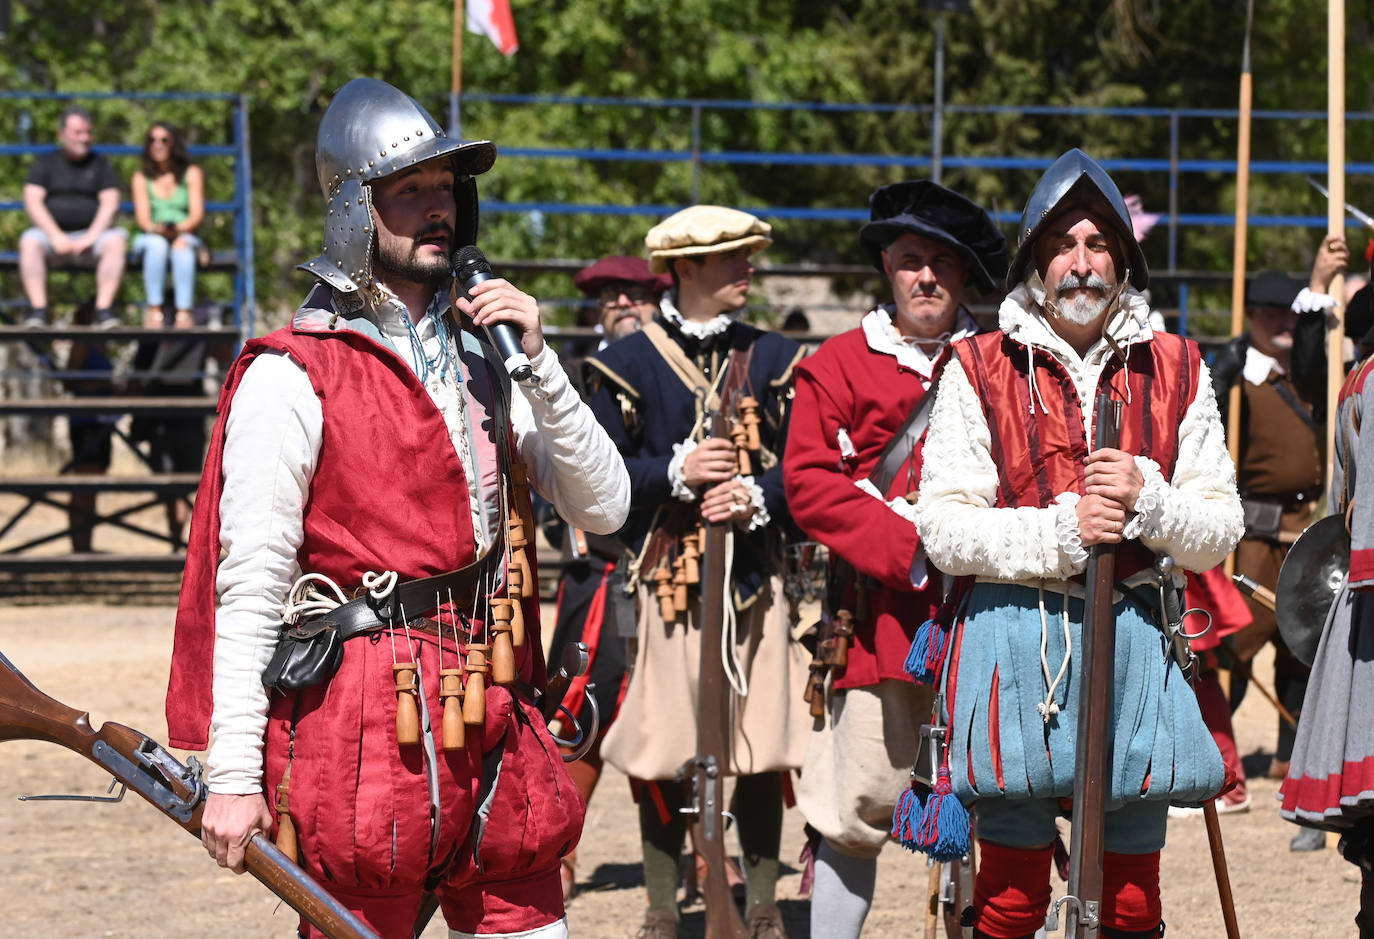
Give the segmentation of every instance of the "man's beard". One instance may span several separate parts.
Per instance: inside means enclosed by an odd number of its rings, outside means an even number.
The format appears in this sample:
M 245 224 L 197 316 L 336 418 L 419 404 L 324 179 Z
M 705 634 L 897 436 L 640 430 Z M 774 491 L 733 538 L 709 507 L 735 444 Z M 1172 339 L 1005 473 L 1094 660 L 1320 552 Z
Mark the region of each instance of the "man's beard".
M 1092 273 L 1083 278 L 1070 273 L 1061 278 L 1055 288 L 1055 300 L 1060 314 L 1072 323 L 1085 326 L 1093 324 L 1105 311 L 1112 292 L 1116 285 L 1108 282 L 1098 274 Z M 1080 288 L 1087 288 L 1099 291 L 1097 295 L 1078 295 L 1067 298 L 1063 296 L 1066 291 Z
M 375 275 L 384 282 L 395 281 L 419 284 L 431 287 L 443 286 L 452 276 L 452 261 L 443 253 L 423 259 L 416 252 L 418 241 L 405 248 L 401 248 L 395 242 L 385 243 L 379 239 L 374 248 L 373 266 Z M 423 237 L 434 232 L 426 232 L 416 237 Z

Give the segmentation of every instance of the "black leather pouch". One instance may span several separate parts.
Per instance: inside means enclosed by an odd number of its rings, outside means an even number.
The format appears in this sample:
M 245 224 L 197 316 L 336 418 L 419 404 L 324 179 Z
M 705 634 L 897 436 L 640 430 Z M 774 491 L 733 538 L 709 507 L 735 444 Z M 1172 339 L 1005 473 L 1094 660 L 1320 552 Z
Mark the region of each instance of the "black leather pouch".
M 1243 515 L 1245 530 L 1245 537 L 1277 540 L 1282 525 L 1283 506 L 1280 502 L 1254 499 L 1242 499 Z
M 334 624 L 323 618 L 305 623 L 281 633 L 276 649 L 263 674 L 263 684 L 270 691 L 297 691 L 327 682 L 337 672 L 342 660 L 344 639 Z

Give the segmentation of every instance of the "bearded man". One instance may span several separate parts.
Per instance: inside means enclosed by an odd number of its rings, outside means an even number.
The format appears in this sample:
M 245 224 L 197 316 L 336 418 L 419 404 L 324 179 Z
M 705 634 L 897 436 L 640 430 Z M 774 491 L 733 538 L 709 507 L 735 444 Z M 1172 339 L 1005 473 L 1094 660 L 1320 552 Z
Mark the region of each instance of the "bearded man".
M 940 384 L 924 452 L 941 455 L 924 463 L 916 521 L 930 559 L 945 573 L 976 577 L 953 633 L 946 684 L 949 778 L 955 795 L 975 808 L 981 852 L 975 891 L 975 936 L 1030 937 L 1045 923 L 1056 821 L 1079 772 L 1076 738 L 1079 709 L 1109 707 L 1110 768 L 1103 856 L 1102 935 L 1118 939 L 1162 934 L 1158 865 L 1170 802 L 1197 804 L 1224 788 L 1223 762 L 1165 638 L 1132 591 L 1159 596 L 1151 571 L 1155 553 L 1169 554 L 1180 568 L 1202 572 L 1220 562 L 1242 534 L 1241 508 L 1206 367 L 1194 343 L 1150 328 L 1144 295 L 1149 275 L 1119 189 L 1102 168 L 1083 152 L 1071 149 L 1047 170 L 1027 203 L 996 332 L 959 341 Z M 1117 545 L 1115 701 L 1081 701 L 1082 583 L 1090 545 Z M 1093 450 L 1094 402 L 1103 391 L 1122 404 L 1120 446 Z
M 543 338 L 537 302 L 501 278 L 488 279 L 450 297 L 452 249 L 472 244 L 478 231 L 475 177 L 495 161 L 492 143 L 449 139 L 417 102 L 384 82 L 357 78 L 340 89 L 321 120 L 316 151 L 319 180 L 328 204 L 324 253 L 301 267 L 319 280 L 288 327 L 247 343 L 227 378 L 194 513 L 167 703 L 173 746 L 209 749 L 203 842 L 221 866 L 241 871 L 245 845 L 255 832 L 295 833 L 304 867 L 346 906 L 387 939 L 410 939 L 426 894 L 433 892 L 453 935 L 566 937 L 558 862 L 579 837 L 584 808 L 530 693 L 545 682 L 535 595 L 519 589 L 520 540 L 515 533 L 529 513 L 525 477 L 574 524 L 601 533 L 619 527 L 628 511 L 628 477 L 613 445 L 581 402 Z M 279 672 L 274 651 L 293 640 L 283 629 L 298 619 L 317 637 L 338 637 L 336 666 L 308 676 Z M 439 738 L 439 715 L 454 704 L 439 678 L 466 662 L 465 739 Z M 513 329 L 534 373 L 516 386 L 481 326 Z M 529 635 L 505 648 L 499 610 L 512 617 L 518 603 Z M 303 921 L 301 936 L 321 934 Z

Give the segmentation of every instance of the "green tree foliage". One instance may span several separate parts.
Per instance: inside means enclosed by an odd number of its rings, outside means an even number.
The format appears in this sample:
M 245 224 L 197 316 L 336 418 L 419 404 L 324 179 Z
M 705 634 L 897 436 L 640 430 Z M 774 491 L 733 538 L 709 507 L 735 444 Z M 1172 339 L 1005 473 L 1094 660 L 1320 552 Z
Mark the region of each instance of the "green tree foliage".
M 702 152 L 750 151 L 921 156 L 930 152 L 934 30 L 925 0 L 845 0 L 829 3 L 776 0 L 513 0 L 521 51 L 505 59 L 482 37 L 465 36 L 464 86 L 467 92 L 773 102 L 875 103 L 905 107 L 885 114 L 705 107 L 699 115 Z M 226 91 L 250 95 L 259 289 L 269 305 L 293 303 L 303 286 L 290 267 L 317 251 L 322 203 L 312 166 L 314 129 L 332 91 L 354 75 L 374 75 L 401 86 L 441 117 L 448 101 L 452 5 L 446 0 L 342 3 L 317 0 L 130 0 L 117 8 L 94 0 L 14 0 L 13 29 L 0 58 L 0 81 L 12 89 Z M 1048 116 L 1024 111 L 1033 106 L 1235 108 L 1244 20 L 1244 0 L 973 0 L 972 12 L 947 19 L 945 151 L 947 159 L 999 156 L 1051 157 L 1074 145 L 1101 157 L 1168 158 L 1171 128 L 1166 117 Z M 698 174 L 684 161 L 542 160 L 506 155 L 479 185 L 485 201 L 679 206 L 697 199 L 738 205 L 862 208 L 872 187 L 920 172 L 903 167 L 703 163 Z M 693 114 L 685 107 L 526 105 L 468 100 L 462 110 L 464 133 L 496 140 L 499 146 L 691 151 Z M 1252 51 L 1256 109 L 1324 110 L 1326 101 L 1325 4 L 1314 0 L 1258 0 Z M 614 251 L 636 253 L 654 216 L 487 213 L 481 243 L 494 257 L 583 258 Z M 226 107 L 95 102 L 101 139 L 135 142 L 153 117 L 172 117 L 202 143 L 229 139 Z M 853 223 L 779 222 L 772 260 L 861 263 Z M 1325 121 L 1255 121 L 1253 159 L 1325 161 Z M 1037 172 L 947 166 L 944 181 L 1003 213 L 1018 213 Z M 1325 207 L 1300 178 L 1260 173 L 1251 178 L 1251 211 L 1256 214 L 1321 214 Z M 1300 269 L 1310 261 L 1315 231 L 1251 227 L 1248 265 Z M 1234 160 L 1236 122 L 1229 118 L 1189 117 L 1177 129 L 1184 159 Z M 1181 176 L 1177 202 L 1182 213 L 1231 213 L 1235 175 L 1221 170 Z M 1226 270 L 1231 260 L 1231 229 L 1185 229 L 1179 239 L 1178 268 Z M 8 139 L 48 139 L 58 106 L 3 101 L 0 110 Z M 1373 107 L 1374 58 L 1347 55 L 1348 105 L 1353 111 Z M 1168 174 L 1122 171 L 1118 180 L 1154 211 L 1168 210 Z M 1348 0 L 1348 50 L 1368 48 L 1371 0 Z M 1368 160 L 1374 128 L 1358 120 L 1348 127 L 1350 161 Z M 1352 174 L 1349 200 L 1374 209 L 1374 183 Z M 231 171 L 224 160 L 210 169 L 210 199 L 223 198 Z M 1166 265 L 1166 236 L 1160 228 L 1145 243 L 1152 266 Z M 0 183 L 16 198 L 23 167 L 0 161 Z M 565 278 L 536 280 L 537 291 L 567 294 Z M 12 238 L 23 219 L 0 217 L 0 235 Z M 1005 110 L 974 114 L 959 108 L 986 104 Z M 227 246 L 227 228 L 210 237 Z

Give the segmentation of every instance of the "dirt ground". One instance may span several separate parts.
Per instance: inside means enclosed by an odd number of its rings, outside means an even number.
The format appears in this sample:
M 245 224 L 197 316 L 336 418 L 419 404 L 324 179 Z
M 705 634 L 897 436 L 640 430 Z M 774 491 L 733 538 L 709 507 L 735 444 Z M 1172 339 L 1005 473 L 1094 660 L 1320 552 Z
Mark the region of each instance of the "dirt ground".
M 134 794 L 115 805 L 69 802 L 18 802 L 20 794 L 102 794 L 108 781 L 94 765 L 52 744 L 14 740 L 0 745 L 0 901 L 7 914 L 0 934 L 12 937 L 197 937 L 202 936 L 285 937 L 293 934 L 294 915 L 254 881 L 220 871 L 193 840 Z M 42 690 L 73 707 L 89 710 L 95 724 L 111 719 L 165 739 L 162 699 L 171 647 L 172 607 L 0 606 L 0 649 Z M 1287 847 L 1295 828 L 1278 817 L 1274 801 L 1276 782 L 1254 779 L 1252 811 L 1221 818 L 1242 935 L 1255 939 L 1352 936 L 1358 889 L 1356 869 L 1339 858 L 1332 842 L 1325 851 L 1294 855 Z M 633 936 L 644 905 L 635 817 L 624 778 L 608 770 L 590 807 L 577 870 L 583 890 L 568 909 L 574 936 Z M 1163 862 L 1164 909 L 1171 939 L 1224 936 L 1202 820 L 1172 820 Z M 880 860 L 877 893 L 865 934 L 877 937 L 911 936 L 917 929 L 927 871 L 922 860 L 890 845 Z M 1248 764 L 1265 764 L 1276 734 L 1273 712 L 1253 693 L 1239 712 L 1237 734 Z M 792 937 L 808 936 L 806 900 L 797 897 L 801 873 L 793 863 L 786 870 L 778 892 Z M 790 810 L 784 838 L 783 860 L 794 861 L 802 846 L 801 818 Z M 700 906 L 684 911 L 685 936 L 702 934 Z M 431 924 L 425 939 L 445 936 L 439 924 Z

